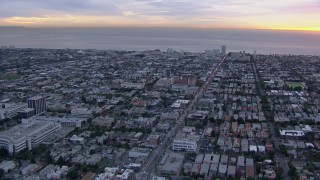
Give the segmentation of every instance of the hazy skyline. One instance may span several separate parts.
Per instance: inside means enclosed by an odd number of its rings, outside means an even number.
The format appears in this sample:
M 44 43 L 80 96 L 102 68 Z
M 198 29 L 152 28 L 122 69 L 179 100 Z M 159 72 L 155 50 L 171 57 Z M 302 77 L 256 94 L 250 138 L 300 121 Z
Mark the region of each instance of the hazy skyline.
M 256 0 L 198 0 L 200 1 L 189 0 L 90 0 L 0 0 L 0 25 L 5 26 L 47 27 L 181 27 L 204 28 L 231 28 L 254 29 L 268 29 L 299 30 L 320 31 L 320 1 L 316 0 L 264 0 L 266 1 Z

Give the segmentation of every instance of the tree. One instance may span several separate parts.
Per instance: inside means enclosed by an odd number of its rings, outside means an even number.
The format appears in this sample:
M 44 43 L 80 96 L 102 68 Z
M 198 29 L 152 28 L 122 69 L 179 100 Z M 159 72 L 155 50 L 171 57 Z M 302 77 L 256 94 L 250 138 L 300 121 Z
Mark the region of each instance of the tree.
M 297 170 L 295 166 L 293 166 L 291 162 L 288 163 L 289 169 L 288 173 L 291 178 L 294 179 L 298 179 L 298 174 Z
M 89 153 L 90 153 L 90 155 L 96 154 L 94 153 L 96 152 L 95 149 L 91 149 Z
M 265 90 L 271 90 L 271 88 L 268 84 L 266 87 L 265 85 Z
M 105 104 L 105 102 L 103 101 L 99 102 L 98 101 L 98 106 L 101 107 L 103 107 Z
M 212 123 L 214 122 L 214 118 L 212 117 L 208 119 L 210 120 L 209 121 Z
M 5 174 L 3 169 L 0 169 L 0 179 L 2 179 L 4 175 Z
M 223 112 L 224 111 L 228 110 L 227 109 L 227 108 L 224 104 L 222 107 Z
M 279 148 L 280 148 L 280 152 L 285 155 L 289 154 L 288 153 L 286 146 L 282 145 L 280 145 Z
M 283 170 L 282 169 L 278 167 L 278 168 L 275 169 L 277 179 L 280 180 L 284 178 L 282 178 L 283 176 Z
M 298 87 L 294 87 L 293 90 L 296 91 L 302 91 L 304 89 L 300 86 L 296 86 Z
M 82 171 L 85 172 L 89 171 L 88 170 L 88 167 L 85 165 L 82 166 Z
M 312 163 L 308 163 L 307 166 L 307 168 L 309 172 L 313 172 L 315 169 L 314 164 Z
M 49 165 L 50 164 L 53 162 L 53 157 L 52 159 L 51 155 L 49 150 L 46 154 L 46 161 Z
M 7 149 L 1 148 L 0 149 L 0 158 L 8 157 L 8 153 Z
M 60 156 L 57 162 L 57 164 L 61 166 L 66 164 L 65 160 Z
M 36 163 L 35 159 L 33 158 L 31 158 L 30 163 Z
M 293 126 L 299 125 L 298 124 L 298 122 L 296 121 L 290 121 L 290 125 Z
M 265 96 L 262 96 L 261 101 L 261 103 L 268 103 L 268 99 L 267 96 L 263 95 Z
M 237 121 L 239 124 L 244 124 L 245 122 L 243 118 L 238 118 Z
M 114 95 L 109 93 L 105 95 L 105 98 L 108 99 L 112 99 L 113 96 Z
M 87 102 L 86 98 L 83 94 L 81 97 L 81 101 L 86 104 Z
M 275 155 L 275 154 L 272 150 L 271 152 L 267 152 L 267 155 L 269 159 L 273 160 Z
M 95 118 L 100 116 L 100 113 L 98 113 L 94 111 L 93 113 L 92 111 L 92 116 Z
M 256 155 L 255 160 L 257 162 L 261 162 L 265 160 L 265 159 L 266 158 L 261 155 Z
M 70 179 L 77 179 L 78 177 L 78 172 L 74 170 L 70 170 L 67 175 L 67 178 Z
M 258 175 L 261 171 L 261 167 L 260 164 L 257 164 L 256 167 L 256 171 Z

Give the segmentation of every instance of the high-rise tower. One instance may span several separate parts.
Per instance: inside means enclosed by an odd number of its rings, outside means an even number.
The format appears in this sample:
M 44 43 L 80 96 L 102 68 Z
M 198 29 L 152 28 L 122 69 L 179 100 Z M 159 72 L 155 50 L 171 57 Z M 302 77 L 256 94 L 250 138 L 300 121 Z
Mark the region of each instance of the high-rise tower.
M 226 54 L 226 47 L 227 46 L 223 45 L 221 47 L 221 54 L 224 55 Z
M 36 115 L 46 111 L 47 107 L 46 106 L 46 98 L 42 96 L 34 96 L 36 97 L 32 97 L 27 100 L 28 106 L 28 108 L 33 108 Z

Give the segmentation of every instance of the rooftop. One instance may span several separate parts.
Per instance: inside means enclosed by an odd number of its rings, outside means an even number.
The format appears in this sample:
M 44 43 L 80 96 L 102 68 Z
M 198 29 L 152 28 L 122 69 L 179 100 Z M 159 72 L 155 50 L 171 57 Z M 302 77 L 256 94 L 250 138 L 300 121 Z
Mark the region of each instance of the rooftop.
M 284 136 L 293 136 L 300 137 L 305 135 L 303 131 L 293 130 L 279 130 L 281 135 Z
M 35 97 L 31 97 L 27 100 L 38 100 L 45 97 L 41 96 L 33 96 Z
M 183 161 L 184 157 L 183 155 L 178 153 L 170 152 L 171 153 L 167 153 L 162 159 L 160 163 L 160 167 L 161 171 L 172 172 L 170 171 L 178 172 L 179 170 L 182 166 Z
M 1 139 L 5 139 L 14 144 L 26 139 L 26 138 L 31 137 L 29 138 L 36 136 L 44 131 L 46 131 L 54 126 L 58 126 L 55 123 L 49 122 L 31 121 L 33 122 L 26 123 L 22 123 L 11 128 L 5 131 L 0 132 L 0 137 Z

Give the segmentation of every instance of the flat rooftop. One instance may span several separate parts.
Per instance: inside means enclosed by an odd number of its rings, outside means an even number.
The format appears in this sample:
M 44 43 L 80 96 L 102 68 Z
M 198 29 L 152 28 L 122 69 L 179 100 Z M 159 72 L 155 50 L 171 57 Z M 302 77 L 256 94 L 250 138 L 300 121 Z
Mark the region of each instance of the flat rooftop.
M 22 123 L 11 128 L 7 130 L 0 132 L 0 137 L 1 139 L 5 139 L 11 142 L 12 143 L 16 143 L 27 138 L 27 137 L 36 136 L 44 131 L 45 131 L 51 128 L 54 124 L 50 122 L 46 122 L 34 121 L 33 122 L 27 123 Z
M 279 130 L 281 135 L 286 136 L 300 136 L 300 137 L 305 135 L 303 131 L 293 130 Z
M 45 97 L 43 96 L 34 96 L 27 99 L 30 100 L 37 100 Z
M 19 108 L 26 106 L 27 108 L 27 104 L 25 103 L 1 103 L 0 106 L 0 111 L 9 111 Z M 4 108 L 2 107 L 3 105 L 4 107 Z
M 134 147 L 129 151 L 134 152 L 147 153 L 149 153 L 153 150 L 146 148 L 144 148 Z
M 70 117 L 63 117 L 47 116 L 35 116 L 28 119 L 29 120 L 36 121 L 40 121 L 57 122 L 77 122 L 86 120 L 86 118 L 82 118 Z
M 167 153 L 163 158 L 160 163 L 161 164 L 160 169 L 162 171 L 169 172 L 173 171 L 174 172 L 178 172 L 182 166 L 184 157 L 184 155 L 178 153 L 170 152 L 171 153 Z

